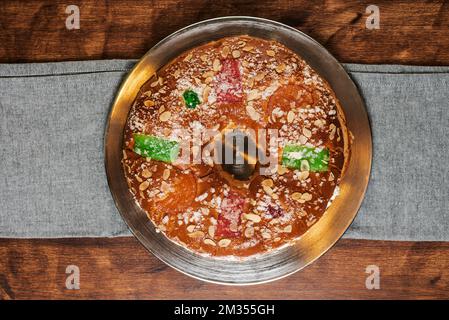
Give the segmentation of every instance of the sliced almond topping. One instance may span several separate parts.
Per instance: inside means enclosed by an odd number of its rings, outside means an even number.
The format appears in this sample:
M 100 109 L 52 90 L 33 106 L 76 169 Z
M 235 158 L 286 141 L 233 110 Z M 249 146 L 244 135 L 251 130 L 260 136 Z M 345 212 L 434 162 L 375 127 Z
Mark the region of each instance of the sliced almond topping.
M 233 232 L 237 232 L 238 231 L 238 227 L 237 223 L 231 223 L 229 226 L 229 230 Z
M 244 215 L 246 219 L 254 222 L 257 223 L 261 221 L 261 217 L 258 215 L 250 213 Z
M 249 227 L 245 229 L 244 233 L 245 237 L 249 238 L 253 237 L 254 233 L 254 229 L 253 227 Z
M 272 188 L 267 186 L 263 186 L 263 190 L 274 199 L 278 199 L 278 195 L 274 193 Z
M 287 226 L 282 230 L 286 233 L 291 233 L 292 231 L 292 227 L 293 226 L 289 225 Z
M 152 176 L 152 172 L 145 168 L 142 172 L 142 176 L 145 178 L 150 178 Z
M 247 100 L 250 101 L 254 100 L 259 99 L 261 95 L 259 91 L 256 89 L 254 89 L 250 91 L 247 96 Z
M 239 50 L 233 50 L 232 53 L 233 58 L 239 58 L 241 54 Z
M 220 70 L 221 66 L 220 60 L 219 59 L 215 59 L 213 62 L 213 69 L 216 73 L 217 72 Z
M 196 232 L 189 233 L 188 236 L 192 238 L 200 238 L 204 237 L 205 233 L 204 235 L 204 232 L 200 231 L 194 231 Z
M 335 178 L 333 173 L 331 171 L 328 179 L 328 181 L 334 181 Z
M 239 226 L 238 226 L 237 222 L 232 222 L 229 226 L 229 230 L 231 230 L 233 232 L 237 232 L 239 230 Z
M 215 234 L 216 227 L 212 225 L 210 227 L 209 225 L 208 232 L 208 233 L 210 237 L 214 238 Z
M 271 50 L 267 50 L 266 53 L 268 56 L 273 57 L 274 57 L 276 53 L 274 52 L 276 51 Z
M 285 174 L 288 170 L 286 167 L 279 165 L 278 168 L 277 172 L 280 176 L 281 175 Z
M 243 51 L 248 52 L 252 51 L 254 47 L 247 45 L 248 46 L 244 46 L 242 49 Z
M 151 107 L 155 105 L 155 102 L 152 100 L 146 100 L 145 102 L 144 100 L 144 105 L 147 107 Z
M 249 78 L 248 80 L 248 84 L 249 88 L 252 88 L 254 84 L 254 79 L 256 78 Z
M 302 131 L 304 136 L 308 138 L 310 138 L 312 136 L 312 132 L 308 129 L 307 128 L 303 128 L 303 129 Z
M 260 115 L 254 108 L 251 104 L 247 104 L 246 109 L 247 112 L 250 118 L 255 121 L 259 121 L 260 117 Z
M 335 138 L 336 128 L 337 127 L 333 124 L 329 124 L 331 125 L 329 126 L 330 130 L 329 139 L 332 140 Z
M 318 126 L 316 127 L 320 127 L 324 126 L 324 120 L 320 119 L 318 119 L 314 121 L 314 125 Z
M 206 238 L 203 242 L 208 245 L 215 246 L 216 246 L 216 244 L 213 240 Z
M 230 51 L 230 48 L 227 46 L 223 47 L 223 48 L 221 52 L 222 57 L 225 58 L 227 57 Z
M 143 181 L 139 186 L 139 190 L 142 191 L 146 190 L 149 186 L 149 182 L 147 181 Z
M 299 143 L 303 145 L 306 144 L 308 139 L 304 135 L 300 135 L 299 140 L 298 138 Z
M 228 239 L 224 238 L 226 239 L 221 239 L 218 243 L 219 246 L 222 247 L 226 247 L 232 242 L 230 241 L 232 240 Z
M 211 88 L 208 86 L 206 86 L 203 91 L 203 101 L 207 101 L 208 99 L 208 97 L 211 91 Z M 211 79 L 212 82 L 212 79 L 210 78 L 208 78 L 205 80 L 210 79 Z M 207 80 L 206 83 L 208 83 Z
M 163 180 L 167 180 L 169 178 L 171 171 L 170 173 L 170 169 L 164 169 L 163 174 L 162 176 Z
M 165 136 L 169 136 L 171 133 L 171 129 L 169 128 L 165 128 L 163 129 L 163 133 Z
M 308 160 L 304 159 L 302 161 L 301 159 L 300 170 L 303 171 L 308 171 L 310 170 L 310 166 Z
M 310 201 L 312 199 L 312 195 L 309 193 L 303 193 L 301 199 L 305 201 Z
M 273 187 L 273 180 L 271 179 L 266 179 L 262 181 L 261 185 L 264 186 L 269 187 Z
M 298 176 L 299 180 L 306 180 L 309 176 L 309 171 L 302 171 L 298 173 Z
M 206 83 L 204 84 L 208 84 L 212 82 L 213 80 L 213 78 L 211 77 L 207 77 L 209 78 L 206 78 L 204 82 Z
M 152 87 L 156 87 L 159 83 L 158 79 L 157 79 L 149 85 Z
M 290 197 L 294 200 L 297 201 L 301 199 L 302 195 L 302 194 L 298 192 L 294 192 Z
M 264 72 L 259 72 L 255 77 L 254 79 L 257 81 L 261 81 L 266 75 L 266 73 Z
M 169 120 L 171 116 L 171 112 L 170 111 L 167 111 L 163 112 L 160 116 L 160 121 L 163 121 L 164 122 Z
M 265 239 L 270 239 L 271 238 L 271 234 L 268 232 L 262 232 L 262 237 Z
M 280 73 L 284 72 L 286 68 L 285 64 L 281 63 L 283 64 L 278 65 L 276 68 L 276 72 Z
M 164 181 L 162 181 L 161 184 L 161 190 L 164 194 L 165 193 L 170 191 L 170 185 Z
M 293 111 L 289 111 L 287 115 L 287 119 L 288 123 L 294 122 L 293 121 L 295 117 L 295 113 Z
M 188 225 L 190 226 L 186 226 L 188 227 L 186 228 L 189 233 L 192 233 L 194 231 L 195 227 L 195 225 Z
M 209 71 L 202 74 L 203 79 L 204 78 L 212 77 L 214 76 L 214 72 L 213 71 Z M 218 59 L 216 59 L 218 62 L 219 63 Z
M 276 118 L 281 118 L 284 114 L 284 113 L 279 107 L 275 107 L 277 108 L 274 108 L 271 115 L 274 121 L 276 121 Z

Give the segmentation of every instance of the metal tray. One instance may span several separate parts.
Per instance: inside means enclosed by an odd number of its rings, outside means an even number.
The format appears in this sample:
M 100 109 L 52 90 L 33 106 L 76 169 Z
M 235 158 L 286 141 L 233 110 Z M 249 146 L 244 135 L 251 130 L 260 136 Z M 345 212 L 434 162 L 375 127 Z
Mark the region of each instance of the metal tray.
M 274 21 L 251 17 L 225 17 L 203 21 L 186 27 L 170 35 L 151 48 L 135 66 L 121 85 L 109 114 L 104 140 L 105 152 L 105 161 L 108 183 L 117 208 L 135 236 L 148 250 L 168 265 L 190 276 L 207 281 L 225 284 L 252 284 L 265 282 L 281 278 L 300 270 L 324 254 L 344 233 L 355 217 L 363 199 L 369 179 L 372 155 L 371 133 L 368 118 L 363 101 L 356 87 L 344 69 L 330 53 L 316 41 L 298 30 Z M 121 165 L 123 133 L 129 110 L 141 86 L 160 68 L 185 51 L 207 42 L 229 36 L 244 34 L 260 38 L 277 40 L 298 54 L 328 82 L 334 91 L 344 111 L 348 128 L 354 137 L 347 169 L 340 183 L 340 194 L 319 221 L 307 232 L 291 245 L 265 254 L 234 261 L 205 257 L 192 252 L 174 243 L 162 234 L 158 233 L 141 208 L 137 205 L 129 191 Z

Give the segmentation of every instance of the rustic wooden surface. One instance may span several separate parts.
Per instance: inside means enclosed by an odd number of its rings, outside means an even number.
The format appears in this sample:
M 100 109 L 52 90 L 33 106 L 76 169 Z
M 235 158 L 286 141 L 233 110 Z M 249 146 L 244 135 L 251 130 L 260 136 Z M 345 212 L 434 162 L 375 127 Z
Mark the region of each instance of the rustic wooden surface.
M 357 1 L 259 0 L 245 1 L 163 0 L 159 1 L 121 0 L 108 1 L 78 0 L 18 1 L 2 0 L 0 4 L 0 61 L 7 62 L 48 61 L 117 58 L 139 58 L 155 43 L 174 31 L 191 23 L 210 18 L 229 15 L 250 15 L 273 19 L 298 28 L 313 37 L 328 48 L 340 61 L 364 63 L 398 63 L 436 65 L 449 63 L 449 1 Z M 80 7 L 81 22 L 79 30 L 67 30 L 65 24 L 66 15 L 65 10 L 68 4 L 76 4 Z M 380 7 L 381 21 L 379 30 L 368 30 L 365 26 L 367 15 L 364 10 L 370 3 Z
M 54 298 L 94 299 L 101 298 L 196 299 L 302 299 L 325 298 L 329 299 L 342 298 L 447 298 L 449 291 L 449 243 L 426 243 L 342 240 L 331 250 L 316 262 L 302 271 L 281 280 L 262 285 L 242 287 L 226 286 L 207 283 L 193 279 L 165 265 L 151 255 L 133 238 L 102 239 L 26 240 L 0 240 L 0 297 L 5 299 Z M 380 290 L 369 290 L 365 288 L 366 267 L 373 264 L 380 268 Z M 80 290 L 69 290 L 65 288 L 67 265 L 77 265 L 80 270 Z
M 419 64 L 424 65 L 449 65 L 449 1 L 287 1 L 199 1 L 166 0 L 158 1 L 90 1 L 78 0 L 69 2 L 79 6 L 81 14 L 81 30 L 67 30 L 65 26 L 67 1 L 31 1 L 27 2 L 3 0 L 0 4 L 0 62 L 28 62 L 118 58 L 139 58 L 156 42 L 177 29 L 197 21 L 218 16 L 233 15 L 252 15 L 273 19 L 295 27 L 307 33 L 324 45 L 342 62 Z M 433 243 L 342 240 L 324 256 L 304 270 L 285 279 L 254 287 L 233 287 L 213 285 L 192 279 L 168 267 L 146 252 L 134 238 L 110 239 L 12 240 L 0 239 L 0 299 L 58 298 L 155 298 L 169 299 L 192 298 L 306 298 L 449 298 L 449 243 Z M 365 267 L 372 264 L 380 266 L 381 275 L 381 290 L 367 290 L 365 286 Z M 370 4 L 379 5 L 381 18 L 379 31 L 365 29 L 365 7 Z M 81 290 L 66 290 L 66 265 L 79 265 L 81 273 Z

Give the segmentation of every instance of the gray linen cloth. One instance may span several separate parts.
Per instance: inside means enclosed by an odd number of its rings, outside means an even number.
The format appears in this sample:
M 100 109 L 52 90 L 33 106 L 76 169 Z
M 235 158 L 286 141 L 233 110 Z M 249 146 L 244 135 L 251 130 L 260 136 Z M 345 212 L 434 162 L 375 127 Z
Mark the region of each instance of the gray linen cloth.
M 136 61 L 126 60 L 95 61 L 31 64 L 0 64 L 0 237 L 32 238 L 124 236 L 130 234 L 113 203 L 107 184 L 103 162 L 103 135 L 107 115 L 117 89 L 123 78 Z M 374 152 L 371 178 L 366 197 L 356 218 L 344 237 L 351 238 L 394 240 L 434 240 L 449 241 L 449 166 L 447 160 L 449 149 L 449 67 L 424 67 L 380 65 L 359 65 L 347 64 L 346 68 L 360 89 L 366 103 L 372 127 Z

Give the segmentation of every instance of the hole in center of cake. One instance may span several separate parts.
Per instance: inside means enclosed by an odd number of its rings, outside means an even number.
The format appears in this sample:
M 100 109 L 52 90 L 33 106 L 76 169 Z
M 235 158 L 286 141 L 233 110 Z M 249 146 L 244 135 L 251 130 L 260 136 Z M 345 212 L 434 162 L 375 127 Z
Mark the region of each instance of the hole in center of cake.
M 256 145 L 252 139 L 245 133 L 239 130 L 234 130 L 224 134 L 222 145 L 222 153 L 221 157 L 223 170 L 232 175 L 235 179 L 243 181 L 249 180 L 254 174 L 257 161 L 257 152 Z

